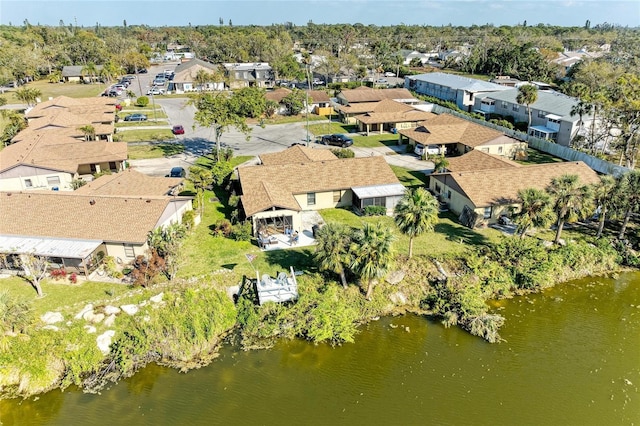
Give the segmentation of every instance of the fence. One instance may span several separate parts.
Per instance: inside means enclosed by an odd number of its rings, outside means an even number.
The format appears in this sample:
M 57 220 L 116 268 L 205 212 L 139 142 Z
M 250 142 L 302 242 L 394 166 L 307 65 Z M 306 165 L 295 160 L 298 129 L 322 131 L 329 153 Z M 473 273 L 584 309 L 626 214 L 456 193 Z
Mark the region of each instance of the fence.
M 497 130 L 513 138 L 527 142 L 529 146 L 567 161 L 582 161 L 595 171 L 602 174 L 608 174 L 618 176 L 631 171 L 628 168 L 616 165 L 607 161 L 601 159 L 565 146 L 559 145 L 544 139 L 536 138 L 525 133 L 515 130 L 502 127 L 484 120 L 475 118 L 470 116 L 435 104 L 432 111 L 437 114 L 446 113 L 459 117 L 477 124 Z

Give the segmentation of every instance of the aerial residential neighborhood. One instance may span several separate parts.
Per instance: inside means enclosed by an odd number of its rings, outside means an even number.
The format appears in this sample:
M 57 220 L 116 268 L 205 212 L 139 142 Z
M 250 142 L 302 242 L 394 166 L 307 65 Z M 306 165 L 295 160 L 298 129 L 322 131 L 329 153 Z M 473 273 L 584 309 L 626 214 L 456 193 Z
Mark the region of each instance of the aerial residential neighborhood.
M 638 27 L 586 22 L 567 27 L 533 23 L 533 15 L 510 25 L 321 24 L 288 22 L 267 26 L 238 24 L 201 4 L 216 22 L 153 26 L 124 21 L 120 24 L 80 23 L 0 22 L 0 424 L 19 424 L 17 397 L 29 403 L 45 424 L 70 424 L 84 406 L 134 424 L 196 423 L 303 424 L 633 424 L 637 419 L 637 348 L 619 336 L 637 334 L 636 308 L 640 303 L 640 200 Z M 194 406 L 186 411 L 171 402 L 161 415 L 159 387 L 175 401 L 175 383 Z M 539 395 L 544 408 L 561 400 L 564 408 L 545 412 L 522 403 L 525 395 Z M 193 372 L 186 378 L 166 374 L 164 367 Z M 38 400 L 37 395 L 59 388 L 70 391 Z M 291 13 L 312 3 L 290 4 Z M 92 413 L 88 425 L 105 421 Z M 269 14 L 262 4 L 243 3 Z M 623 356 L 608 349 L 624 345 Z

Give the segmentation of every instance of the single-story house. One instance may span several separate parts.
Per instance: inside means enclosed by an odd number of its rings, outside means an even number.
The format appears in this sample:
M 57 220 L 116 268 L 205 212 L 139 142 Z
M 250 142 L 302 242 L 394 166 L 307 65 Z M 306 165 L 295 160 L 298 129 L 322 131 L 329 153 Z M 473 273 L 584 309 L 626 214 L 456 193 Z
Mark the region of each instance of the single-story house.
M 528 130 L 528 134 L 535 137 L 552 140 L 561 145 L 569 146 L 572 140 L 579 130 L 580 126 L 580 116 L 571 114 L 571 110 L 578 104 L 579 100 L 557 92 L 542 90 L 538 90 L 536 102 L 530 105 L 531 113 L 531 125 Z M 526 105 L 518 104 L 516 100 L 518 93 L 517 88 L 510 88 L 506 90 L 477 97 L 475 101 L 475 109 L 479 112 L 504 116 L 513 116 L 515 122 L 528 122 L 528 113 Z M 583 117 L 583 126 L 589 126 L 591 122 L 591 117 Z
M 460 156 L 450 157 L 447 159 L 448 163 L 444 171 L 447 172 L 462 172 L 495 169 L 521 167 L 523 166 L 504 157 L 487 153 L 480 150 L 472 150 Z
M 564 162 L 515 167 L 505 167 L 481 170 L 457 171 L 441 173 L 435 173 L 430 176 L 429 189 L 443 202 L 447 203 L 449 209 L 459 216 L 461 223 L 472 228 L 479 225 L 493 223 L 497 221 L 501 215 L 509 215 L 520 210 L 520 202 L 518 198 L 518 191 L 530 188 L 534 188 L 544 190 L 550 184 L 552 179 L 565 175 L 578 175 L 582 184 L 594 184 L 599 182 L 599 176 L 583 162 Z
M 376 105 L 383 100 L 388 99 L 409 105 L 416 105 L 422 102 L 415 98 L 409 90 L 400 88 L 384 89 L 375 89 L 364 86 L 354 89 L 343 89 L 336 97 L 337 104 L 336 109 L 339 115 L 341 121 L 347 124 L 356 124 L 355 116 L 374 111 Z
M 418 123 L 436 116 L 432 113 L 417 109 L 407 104 L 389 99 L 385 99 L 378 102 L 373 106 L 373 110 L 354 117 L 358 127 L 358 132 L 366 132 L 367 136 L 371 132 L 376 132 L 393 131 L 393 129 L 407 129 L 416 127 Z
M 251 87 L 272 88 L 275 83 L 274 74 L 271 66 L 267 63 L 224 63 L 223 66 L 225 70 L 229 85 L 231 90 L 239 89 L 246 87 Z
M 405 189 L 382 156 L 344 159 L 331 158 L 326 154 L 315 154 L 322 149 L 294 146 L 282 152 L 280 158 L 276 153 L 263 157 L 263 165 L 238 167 L 238 177 L 242 192 L 241 202 L 245 217 L 252 221 L 254 233 L 273 228 L 279 233 L 295 230 L 303 232 L 302 215 L 304 211 L 341 207 L 351 207 L 359 213 L 368 205 L 385 206 L 388 212 L 392 212 Z
M 217 65 L 196 58 L 182 63 L 175 67 L 173 80 L 169 81 L 168 90 L 172 92 L 179 93 L 198 91 L 205 91 L 224 90 L 225 88 L 221 70 Z M 204 72 L 212 76 L 212 80 L 201 85 L 196 81 L 196 77 L 200 72 Z
M 325 91 L 319 90 L 307 90 L 308 102 L 307 110 L 318 115 L 328 115 L 333 113 L 333 110 L 331 106 L 331 100 Z M 283 103 L 283 99 L 293 92 L 291 89 L 281 87 L 274 90 L 265 92 L 265 99 L 274 101 L 278 103 L 279 107 L 277 111 L 278 114 L 285 114 L 287 110 Z
M 95 269 L 98 259 L 104 256 L 113 256 L 119 264 L 126 264 L 148 251 L 147 238 L 148 233 L 158 227 L 166 226 L 173 222 L 181 222 L 183 213 L 191 209 L 191 198 L 158 196 L 107 196 L 91 194 L 77 194 L 72 192 L 30 191 L 0 192 L 0 203 L 3 212 L 0 216 L 0 251 L 7 259 L 5 267 L 17 267 L 16 257 L 29 253 L 49 257 L 52 263 L 85 274 Z
M 99 74 L 104 66 L 98 65 L 95 66 L 97 74 L 92 77 L 85 71 L 85 66 L 79 66 L 75 65 L 73 66 L 63 66 L 62 73 L 62 80 L 65 82 L 81 82 L 88 81 L 92 79 L 94 82 L 99 80 Z
M 419 60 L 422 66 L 424 65 L 433 59 L 438 59 L 438 52 L 429 52 L 425 53 L 414 50 L 403 49 L 399 51 L 399 55 L 403 58 L 403 65 L 409 65 L 415 60 Z
M 405 88 L 412 90 L 420 94 L 434 97 L 446 101 L 453 102 L 461 109 L 469 112 L 473 110 L 475 104 L 476 98 L 497 92 L 499 92 L 510 89 L 504 86 L 480 80 L 441 72 L 434 72 L 405 77 Z
M 507 157 L 514 158 L 522 152 L 526 152 L 527 144 L 514 138 L 509 137 L 498 131 L 449 114 L 434 115 L 414 128 L 399 130 L 401 144 L 405 139 L 412 147 L 416 144 L 445 146 L 447 155 L 460 155 L 475 149 L 491 154 Z
M 87 178 L 92 174 L 107 170 L 113 172 L 124 171 L 128 147 L 126 142 L 83 141 L 67 136 L 59 136 L 55 134 L 39 133 L 28 139 L 14 143 L 0 151 L 0 190 L 9 191 L 15 191 L 37 189 L 60 190 L 72 190 L 71 182 L 76 179 Z
M 119 173 L 105 174 L 75 190 L 76 194 L 115 196 L 176 196 L 184 187 L 184 178 L 164 177 L 158 177 L 146 175 L 131 168 L 129 168 Z

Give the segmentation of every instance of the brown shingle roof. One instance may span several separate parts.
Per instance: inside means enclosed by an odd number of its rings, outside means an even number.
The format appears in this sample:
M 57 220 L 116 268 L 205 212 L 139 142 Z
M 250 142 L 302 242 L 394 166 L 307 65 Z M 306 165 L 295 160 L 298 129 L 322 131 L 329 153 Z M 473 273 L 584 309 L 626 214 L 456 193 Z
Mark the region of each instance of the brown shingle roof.
M 107 117 L 111 117 L 112 122 L 115 115 L 115 106 L 118 101 L 112 98 L 105 97 L 85 98 L 71 98 L 64 96 L 59 96 L 55 98 L 38 104 L 25 115 L 26 118 L 31 119 L 53 114 L 58 111 L 64 111 L 75 114 L 84 114 L 88 112 L 92 114 L 103 114 Z
M 272 91 L 267 91 L 265 94 L 265 98 L 268 100 L 272 100 L 279 103 L 282 102 L 282 99 L 289 95 L 292 91 L 292 90 L 285 88 L 279 88 Z
M 308 95 L 310 99 L 309 104 L 320 103 L 326 103 L 330 102 L 330 99 L 328 95 L 325 91 L 321 90 L 308 90 Z
M 110 195 L 125 196 L 162 196 L 170 194 L 174 188 L 178 187 L 183 183 L 184 179 L 180 178 L 160 177 L 149 176 L 131 169 L 128 169 L 123 172 L 100 176 L 99 178 L 81 187 L 74 192 L 78 194 Z
M 348 103 L 371 102 L 380 101 L 384 99 L 415 99 L 414 97 L 408 89 L 401 88 L 387 89 L 375 89 L 364 87 L 356 89 L 346 89 L 341 91 L 341 95 Z
M 583 162 L 565 162 L 488 170 L 461 172 L 455 172 L 433 176 L 442 181 L 447 175 L 455 181 L 464 195 L 471 200 L 476 207 L 484 207 L 494 205 L 514 204 L 518 202 L 517 191 L 528 188 L 545 189 L 550 183 L 553 178 L 565 175 L 578 175 L 582 184 L 593 184 L 599 182 L 598 175 Z
M 470 147 L 477 147 L 493 140 L 505 136 L 500 132 L 448 114 L 442 114 L 440 115 L 434 115 L 416 128 L 399 130 L 399 133 L 404 136 L 423 144 L 437 144 L 460 143 Z
M 87 142 L 68 137 L 58 137 L 47 134 L 40 134 L 28 140 L 17 142 L 8 146 L 0 152 L 0 172 L 21 164 L 25 164 L 75 173 L 80 165 L 95 163 L 126 160 L 128 147 L 126 142 L 115 142 L 95 141 Z
M 430 119 L 435 116 L 434 114 L 413 108 L 409 105 L 389 99 L 385 99 L 377 103 L 372 111 L 365 114 L 356 116 L 355 119 L 367 124 L 380 123 L 417 122 Z
M 263 165 L 269 166 L 283 164 L 302 163 L 318 161 L 325 161 L 336 160 L 337 158 L 330 150 L 322 149 L 314 149 L 297 145 L 280 152 L 264 154 L 260 155 L 260 159 Z
M 268 165 L 238 168 L 238 172 L 243 193 L 242 202 L 246 215 L 251 216 L 272 207 L 280 207 L 295 210 L 301 210 L 292 194 L 300 194 L 308 192 L 325 192 L 335 190 L 341 190 L 359 186 L 381 185 L 399 182 L 397 178 L 382 156 L 288 164 Z
M 473 150 L 457 157 L 449 157 L 448 160 L 449 164 L 446 169 L 453 172 L 473 171 L 493 169 L 497 169 L 517 167 L 521 167 L 521 165 L 502 157 L 493 155 L 477 150 Z
M 57 192 L 31 191 L 29 192 L 0 192 L 0 204 L 2 211 L 0 218 L 0 234 L 78 239 L 88 239 L 142 244 L 146 241 L 147 233 L 154 229 L 171 200 L 167 197 L 113 197 L 92 195 L 79 195 L 72 192 Z

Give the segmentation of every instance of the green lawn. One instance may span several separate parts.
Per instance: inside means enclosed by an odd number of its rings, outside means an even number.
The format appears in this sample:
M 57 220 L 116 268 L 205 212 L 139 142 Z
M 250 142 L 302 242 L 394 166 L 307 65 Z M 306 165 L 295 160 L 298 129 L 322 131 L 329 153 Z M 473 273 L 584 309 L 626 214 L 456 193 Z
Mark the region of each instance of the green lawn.
M 435 227 L 434 231 L 421 236 L 414 239 L 414 255 L 440 256 L 451 254 L 459 254 L 463 252 L 470 246 L 482 245 L 498 241 L 503 237 L 502 233 L 491 228 L 473 230 L 457 223 L 455 216 L 443 212 L 440 216 L 439 222 Z M 408 255 L 409 238 L 403 235 L 397 230 L 393 218 L 388 216 L 379 217 L 364 217 L 358 216 L 348 210 L 342 209 L 328 209 L 320 212 L 325 221 L 341 222 L 353 227 L 360 227 L 363 222 L 382 222 L 393 231 L 397 239 L 395 243 L 396 253 Z
M 86 302 L 91 301 L 95 304 L 102 300 L 107 300 L 127 293 L 130 289 L 127 285 L 121 284 L 111 284 L 91 282 L 80 282 L 76 284 L 70 284 L 48 279 L 42 282 L 42 288 L 45 295 L 43 298 L 37 298 L 36 292 L 31 285 L 22 279 L 17 277 L 11 277 L 0 280 L 3 289 L 15 297 L 25 299 L 32 302 L 36 315 L 41 315 L 46 312 L 63 309 L 69 311 L 77 310 L 83 307 Z
M 44 102 L 50 97 L 54 98 L 62 95 L 73 98 L 97 97 L 105 90 L 106 85 L 102 84 L 90 84 L 68 83 L 49 83 L 46 79 L 33 82 L 27 83 L 24 87 L 34 88 L 40 90 L 42 94 L 41 98 Z M 3 95 L 7 100 L 9 104 L 16 103 L 23 103 L 15 97 L 15 89 L 11 89 Z
M 182 153 L 184 150 L 184 145 L 175 143 L 177 144 L 164 144 L 142 145 L 134 145 L 128 147 L 128 151 L 129 159 L 133 160 L 159 158 L 166 157 Z
M 410 170 L 399 166 L 389 165 L 399 180 L 404 186 L 409 187 L 413 187 L 426 186 L 429 179 L 427 175 L 419 171 Z
M 557 162 L 564 162 L 564 160 L 547 153 L 537 150 L 533 148 L 527 148 L 527 160 L 516 160 L 517 163 L 525 165 L 540 164 L 552 163 Z
M 328 122 L 324 124 L 314 124 L 309 126 L 309 131 L 315 135 L 315 136 L 319 136 L 329 134 L 345 134 L 352 133 L 357 131 L 357 127 L 354 125 L 350 125 L 334 121 L 330 123 Z
M 353 137 L 354 142 L 354 146 L 359 147 L 368 148 L 372 148 L 386 146 L 396 146 L 398 141 L 398 135 L 385 133 L 383 134 L 371 134 L 368 136 L 361 136 L 361 135 Z
M 130 130 L 118 132 L 115 136 L 116 141 L 129 142 L 138 142 L 161 141 L 165 141 L 174 140 L 175 138 L 170 129 L 143 129 L 139 130 Z

